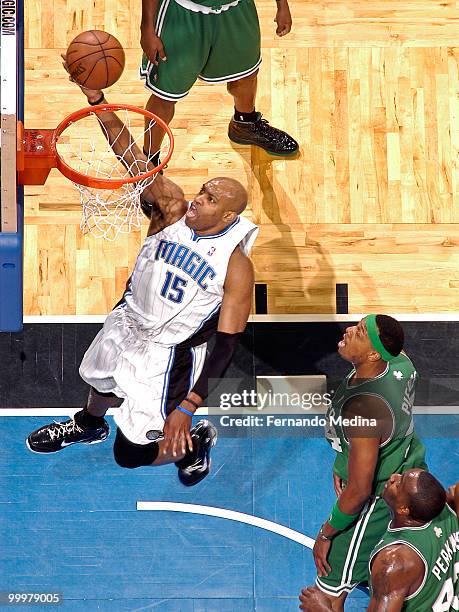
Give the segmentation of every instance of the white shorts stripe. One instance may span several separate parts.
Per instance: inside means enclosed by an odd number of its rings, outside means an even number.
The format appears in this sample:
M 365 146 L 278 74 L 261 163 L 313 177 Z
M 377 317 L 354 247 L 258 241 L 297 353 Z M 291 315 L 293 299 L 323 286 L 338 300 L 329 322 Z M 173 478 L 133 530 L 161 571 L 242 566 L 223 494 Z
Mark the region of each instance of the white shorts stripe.
M 345 592 L 350 593 L 357 585 L 357 583 L 351 583 L 353 570 L 359 550 L 360 545 L 364 536 L 368 522 L 374 510 L 376 503 L 379 498 L 375 498 L 367 502 L 362 510 L 354 530 L 347 554 L 341 578 L 341 583 L 337 586 L 329 585 L 323 582 L 317 576 L 316 584 L 321 590 L 329 594 L 337 597 Z
M 161 406 L 160 411 L 165 421 L 167 417 L 166 412 L 166 408 L 167 398 L 169 386 L 170 373 L 172 369 L 174 361 L 175 353 L 175 347 L 171 347 L 170 354 L 166 371 L 164 378 L 163 388 L 161 400 Z
M 378 499 L 378 497 L 375 497 L 372 502 L 364 519 L 359 533 L 358 540 L 354 548 L 354 551 L 351 563 L 349 567 L 347 577 L 344 573 L 343 577 L 346 584 L 350 585 L 352 580 L 352 576 L 353 570 L 359 550 L 360 546 L 366 530 L 369 520 L 373 512 Z
M 144 71 L 140 70 L 140 77 L 145 80 L 145 88 L 151 91 L 160 98 L 168 101 L 175 102 L 186 97 L 189 92 L 189 90 L 183 93 L 177 95 L 165 92 L 154 86 L 150 82 L 147 78 L 148 74 L 148 71 Z
M 262 62 L 262 58 L 260 57 L 256 64 L 252 67 L 246 70 L 241 72 L 212 79 L 212 78 L 205 77 L 200 74 L 198 78 L 203 81 L 210 83 L 214 83 L 229 82 L 241 79 L 245 77 L 249 76 L 255 72 L 258 68 Z

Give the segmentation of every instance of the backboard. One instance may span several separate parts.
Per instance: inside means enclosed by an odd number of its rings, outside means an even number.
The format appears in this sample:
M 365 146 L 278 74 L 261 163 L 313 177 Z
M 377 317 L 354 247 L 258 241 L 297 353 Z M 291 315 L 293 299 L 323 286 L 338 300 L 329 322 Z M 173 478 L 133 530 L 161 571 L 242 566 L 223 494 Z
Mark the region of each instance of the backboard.
M 16 152 L 17 148 L 17 121 L 23 121 L 24 105 L 24 59 L 23 14 L 22 0 L 1 0 L 1 132 L 0 136 L 1 158 L 1 195 L 0 218 L 0 331 L 7 332 L 22 330 L 22 273 L 23 227 L 23 189 L 17 182 Z

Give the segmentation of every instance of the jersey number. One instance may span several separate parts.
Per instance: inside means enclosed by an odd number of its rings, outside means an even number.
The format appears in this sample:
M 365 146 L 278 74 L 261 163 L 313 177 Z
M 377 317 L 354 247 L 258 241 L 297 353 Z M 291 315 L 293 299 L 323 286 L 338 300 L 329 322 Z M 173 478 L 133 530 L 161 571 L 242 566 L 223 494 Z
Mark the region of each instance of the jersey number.
M 440 593 L 432 607 L 432 612 L 450 612 L 450 610 L 459 611 L 459 597 L 454 592 L 454 585 L 457 581 L 459 576 L 459 563 L 454 563 L 454 584 L 453 582 L 453 578 L 449 577 L 444 584 Z
M 166 278 L 160 293 L 161 296 L 166 298 L 175 303 L 181 303 L 183 299 L 184 295 L 183 287 L 186 286 L 188 281 L 168 271 L 166 274 Z

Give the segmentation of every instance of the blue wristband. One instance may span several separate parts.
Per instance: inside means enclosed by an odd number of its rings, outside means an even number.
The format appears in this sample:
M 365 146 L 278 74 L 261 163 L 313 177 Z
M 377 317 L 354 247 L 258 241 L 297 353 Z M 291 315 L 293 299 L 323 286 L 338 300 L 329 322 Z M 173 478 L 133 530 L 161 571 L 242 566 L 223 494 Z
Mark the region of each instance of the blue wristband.
M 179 405 L 175 407 L 177 408 L 176 409 L 186 414 L 187 415 L 192 417 L 194 413 L 193 413 L 185 408 Z

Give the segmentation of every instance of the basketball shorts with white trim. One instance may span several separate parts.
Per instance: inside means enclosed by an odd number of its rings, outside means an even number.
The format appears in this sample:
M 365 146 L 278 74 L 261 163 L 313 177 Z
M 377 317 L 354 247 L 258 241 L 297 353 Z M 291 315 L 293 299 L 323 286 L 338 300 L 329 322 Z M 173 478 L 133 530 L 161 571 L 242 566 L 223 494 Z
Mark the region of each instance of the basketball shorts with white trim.
M 114 412 L 114 420 L 126 438 L 136 444 L 149 444 L 161 435 L 166 417 L 187 394 L 202 370 L 206 352 L 206 343 L 193 347 L 180 345 L 168 347 L 156 343 L 149 335 L 150 330 L 139 325 L 134 318 L 127 313 L 125 307 L 118 307 L 109 314 L 102 329 L 96 337 L 85 354 L 80 367 L 80 376 L 89 384 L 102 393 L 110 392 L 125 400 Z
M 356 523 L 338 534 L 332 541 L 328 557 L 328 562 L 331 567 L 331 571 L 327 577 L 316 578 L 316 585 L 328 595 L 337 597 L 346 592 L 348 593 L 361 583 L 368 582 L 369 577 L 368 570 L 368 560 L 373 549 L 385 533 L 391 517 L 387 505 L 381 497 L 372 497 L 364 506 Z
M 149 61 L 144 53 L 140 68 L 140 75 L 145 81 L 145 86 L 159 97 L 171 101 L 176 101 L 186 96 L 197 78 L 213 83 L 237 80 L 253 74 L 261 63 L 260 48 L 260 30 L 256 8 L 253 0 L 242 0 L 237 4 L 218 14 L 213 13 L 207 14 L 186 9 L 173 0 L 162 0 L 159 7 L 156 25 L 156 32 L 163 42 L 167 61 L 160 61 L 157 67 Z

